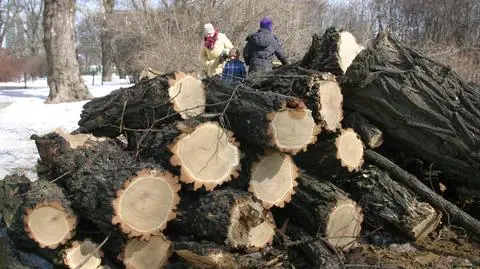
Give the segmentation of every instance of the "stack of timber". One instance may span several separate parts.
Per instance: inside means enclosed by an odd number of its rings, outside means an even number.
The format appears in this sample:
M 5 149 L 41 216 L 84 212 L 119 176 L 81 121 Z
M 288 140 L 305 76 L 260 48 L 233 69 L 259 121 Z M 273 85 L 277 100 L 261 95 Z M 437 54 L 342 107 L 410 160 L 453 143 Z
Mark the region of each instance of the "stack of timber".
M 10 175 L 0 182 L 0 206 L 2 221 L 10 239 L 0 241 L 0 251 L 8 243 L 11 250 L 0 252 L 12 263 L 6 268 L 25 268 L 12 249 L 38 254 L 58 266 L 77 269 L 114 268 L 150 269 L 167 268 L 345 268 L 344 254 L 367 242 L 368 235 L 380 229 L 410 242 L 422 240 L 438 229 L 444 218 L 475 236 L 480 236 L 480 223 L 418 179 L 388 159 L 397 154 L 392 148 L 416 160 L 433 163 L 452 188 L 469 189 L 471 194 L 480 198 L 474 187 L 480 185 L 475 176 L 480 168 L 480 93 L 457 76 L 454 72 L 395 40 L 391 35 L 382 32 L 367 49 L 358 44 L 352 34 L 331 27 L 322 36 L 314 35 L 309 51 L 300 62 L 249 78 L 245 83 L 230 84 L 215 77 L 199 80 L 194 73 L 175 72 L 147 78 L 129 88 L 120 89 L 84 104 L 78 129 L 70 133 L 60 129 L 42 135 L 32 134 L 39 154 L 37 169 L 40 179 L 34 182 L 20 175 Z

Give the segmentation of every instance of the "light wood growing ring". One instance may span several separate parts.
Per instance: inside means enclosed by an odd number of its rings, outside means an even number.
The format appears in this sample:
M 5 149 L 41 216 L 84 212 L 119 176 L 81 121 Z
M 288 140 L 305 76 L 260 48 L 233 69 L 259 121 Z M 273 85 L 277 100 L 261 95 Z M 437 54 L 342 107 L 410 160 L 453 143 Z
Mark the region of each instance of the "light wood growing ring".
M 176 217 L 175 209 L 181 198 L 177 194 L 181 187 L 178 183 L 177 179 L 167 172 L 161 172 L 151 169 L 144 169 L 131 179 L 126 181 L 122 189 L 117 192 L 117 197 L 113 202 L 114 211 L 113 224 L 119 224 L 121 231 L 131 237 L 139 236 L 143 239 L 147 239 L 152 235 L 157 235 L 166 228 L 167 222 Z
M 238 177 L 240 166 L 240 151 L 233 137 L 233 133 L 222 128 L 215 122 L 207 122 L 197 126 L 192 133 L 181 135 L 176 142 L 169 147 L 173 155 L 170 161 L 173 166 L 181 166 L 181 175 L 180 180 L 186 183 L 194 183 L 195 190 L 205 185 L 206 190 L 212 190 L 217 186 L 229 181 L 233 177 Z
M 205 89 L 201 80 L 185 73 L 181 72 L 175 74 L 175 79 L 169 80 L 170 88 L 168 89 L 169 93 L 170 101 L 174 107 L 175 111 L 179 112 L 182 118 L 185 119 L 202 114 L 205 111 L 206 97 Z
M 317 94 L 319 99 L 317 103 L 319 111 L 319 113 L 324 124 L 323 126 L 326 130 L 331 132 L 337 129 L 341 128 L 341 122 L 343 118 L 343 96 L 340 87 L 336 81 L 325 80 L 320 82 Z
M 341 161 L 341 165 L 347 168 L 349 172 L 356 171 L 360 169 L 364 162 L 363 156 L 364 152 L 364 148 L 363 143 L 357 133 L 354 132 L 354 130 L 349 128 L 345 130 L 341 130 L 341 134 L 336 138 L 335 143 L 337 150 L 337 159 Z
M 95 269 L 99 268 L 102 262 L 102 258 L 103 253 L 99 250 L 97 251 L 98 245 L 89 240 L 86 240 L 82 242 L 78 241 L 74 241 L 71 247 L 65 250 L 63 257 L 64 263 L 68 268 L 73 269 Z
M 328 216 L 328 219 L 326 223 L 325 235 L 328 240 L 333 246 L 346 249 L 353 246 L 353 242 L 357 240 L 361 230 L 361 224 L 363 221 L 363 214 L 360 206 L 352 200 L 349 199 L 345 200 L 339 200 Z
M 264 207 L 268 209 L 273 206 L 282 207 L 291 200 L 291 196 L 295 193 L 294 188 L 298 184 L 295 179 L 298 177 L 298 169 L 290 156 L 277 152 L 270 152 L 260 158 L 260 160 L 252 165 L 249 189 L 258 199 L 262 201 Z
M 124 250 L 121 258 L 123 262 L 127 269 L 139 269 L 162 268 L 167 262 L 172 253 L 172 244 L 169 240 L 165 239 L 163 235 L 158 236 L 153 236 L 147 241 L 143 241 L 136 238 L 133 238 L 128 241 L 124 248 Z

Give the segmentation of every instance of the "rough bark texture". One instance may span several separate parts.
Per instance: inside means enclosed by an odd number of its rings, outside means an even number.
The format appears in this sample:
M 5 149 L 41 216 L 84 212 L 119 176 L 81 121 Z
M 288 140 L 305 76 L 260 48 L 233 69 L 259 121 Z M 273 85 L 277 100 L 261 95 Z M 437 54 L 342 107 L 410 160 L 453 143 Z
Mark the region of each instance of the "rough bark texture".
M 312 112 L 315 120 L 325 126 L 326 124 L 323 116 L 320 112 L 322 108 L 320 100 L 321 97 L 319 93 L 321 87 L 327 82 L 337 83 L 335 77 L 331 74 L 303 68 L 299 66 L 289 65 L 270 72 L 265 75 L 264 79 L 252 83 L 253 87 L 265 91 L 270 91 L 282 94 L 284 95 L 296 97 L 302 100 Z M 341 115 L 341 100 L 339 100 L 340 105 L 338 109 L 340 117 L 337 120 L 337 124 L 330 124 L 340 127 Z M 341 92 L 338 96 L 341 97 Z
M 174 74 L 169 75 L 159 76 L 153 79 L 142 81 L 135 85 L 129 88 L 116 90 L 103 97 L 94 99 L 84 105 L 80 118 L 78 132 L 85 133 L 91 133 L 97 136 L 115 137 L 123 133 L 123 128 L 136 129 L 147 129 L 152 127 L 156 127 L 163 123 L 167 123 L 180 119 L 180 115 L 170 115 L 175 113 L 170 103 L 169 91 L 169 80 Z M 159 120 L 164 117 L 168 117 L 163 120 Z
M 174 242 L 173 247 L 175 254 L 190 264 L 195 268 L 204 268 L 233 269 L 237 269 L 241 268 L 239 263 L 236 261 L 235 257 L 231 254 L 223 247 L 219 245 L 207 241 L 199 242 L 188 242 Z
M 431 60 L 415 50 L 400 43 L 388 34 L 380 33 L 376 39 L 373 46 L 359 54 L 346 73 L 342 85 L 346 108 L 358 112 L 370 120 L 393 140 L 387 142 L 393 146 L 412 155 L 435 163 L 445 172 L 449 173 L 459 185 L 466 185 L 480 190 L 480 181 L 476 175 L 480 172 L 480 91 L 467 84 L 454 72 L 449 68 Z
M 293 97 L 271 92 L 265 92 L 253 89 L 244 85 L 232 85 L 224 83 L 216 78 L 205 81 L 207 92 L 207 103 L 206 112 L 220 113 L 224 116 L 221 120 L 226 124 L 225 128 L 232 130 L 240 142 L 240 144 L 249 143 L 256 145 L 263 148 L 268 147 L 273 147 L 272 136 L 269 130 L 269 114 L 288 108 L 303 110 L 305 109 L 305 105 L 300 99 Z
M 144 168 L 162 170 L 162 167 L 135 161 L 134 157 L 127 152 L 123 151 L 115 140 L 110 140 L 93 142 L 88 146 L 71 150 L 68 147 L 68 143 L 60 136 L 55 133 L 51 133 L 42 137 L 32 136 L 35 141 L 38 150 L 43 162 L 47 164 L 53 170 L 56 175 L 60 175 L 68 173 L 65 177 L 55 182 L 63 187 L 71 198 L 72 204 L 75 208 L 83 217 L 87 218 L 105 231 L 110 231 L 117 228 L 112 225 L 112 220 L 114 213 L 112 202 L 116 197 L 119 190 L 123 188 L 125 182 L 135 176 Z
M 325 236 L 326 228 L 332 213 L 341 201 L 346 201 L 353 205 L 357 204 L 348 198 L 347 194 L 330 182 L 314 178 L 303 173 L 297 180 L 299 184 L 296 189 L 296 194 L 292 197 L 292 201 L 286 205 L 287 214 L 291 221 L 305 228 L 310 235 L 315 237 L 319 235 Z M 357 215 L 344 216 L 346 225 L 354 224 L 359 226 L 355 229 L 360 233 L 360 226 L 363 219 L 360 212 L 357 212 Z M 349 241 L 355 241 L 355 238 L 348 238 Z M 343 234 L 336 236 L 343 236 Z
M 392 226 L 403 232 L 405 236 L 411 239 L 416 240 L 424 238 L 437 227 L 443 215 L 427 203 L 419 201 L 416 196 L 409 190 L 390 178 L 389 174 L 376 168 L 378 167 L 371 166 L 361 172 L 347 179 L 336 181 L 336 185 L 341 187 L 344 191 L 348 192 L 355 201 L 362 205 L 368 224 L 374 227 L 383 227 L 388 228 Z
M 112 80 L 113 67 L 113 46 L 112 42 L 113 34 L 108 28 L 109 26 L 108 24 L 109 18 L 113 12 L 114 6 L 114 0 L 103 0 L 103 14 L 101 35 L 102 57 L 102 81 L 107 81 L 107 82 Z
M 206 240 L 222 245 L 227 245 L 233 248 L 246 249 L 253 248 L 242 239 L 244 235 L 236 234 L 229 237 L 229 228 L 232 224 L 232 219 L 233 209 L 238 204 L 242 204 L 241 209 L 244 209 L 238 222 L 248 228 L 243 231 L 248 234 L 250 229 L 266 221 L 274 225 L 269 211 L 264 210 L 260 202 L 256 201 L 253 195 L 244 191 L 227 188 L 196 197 L 195 193 L 187 197 L 186 192 L 182 196 L 182 200 L 177 211 L 177 218 L 171 221 L 171 227 L 166 231 L 191 236 L 197 239 Z
M 361 138 L 364 144 L 365 145 L 372 149 L 379 147 L 383 144 L 384 139 L 383 136 L 383 132 L 377 127 L 370 123 L 370 121 L 357 112 L 349 114 L 342 122 L 344 128 L 352 128 Z
M 87 88 L 81 79 L 75 48 L 75 0 L 46 0 L 44 3 L 43 23 L 44 31 L 44 44 L 47 58 L 48 68 L 48 83 L 50 90 L 46 103 L 56 103 L 67 102 L 91 99 L 92 97 Z
M 478 239 L 480 236 L 480 221 L 472 217 L 453 204 L 443 198 L 425 185 L 414 176 L 408 173 L 376 152 L 369 150 L 365 150 L 365 157 L 368 162 L 374 164 L 388 172 L 393 179 L 405 185 L 422 199 L 429 203 L 442 213 L 449 216 L 450 220 L 455 224 L 463 227 Z

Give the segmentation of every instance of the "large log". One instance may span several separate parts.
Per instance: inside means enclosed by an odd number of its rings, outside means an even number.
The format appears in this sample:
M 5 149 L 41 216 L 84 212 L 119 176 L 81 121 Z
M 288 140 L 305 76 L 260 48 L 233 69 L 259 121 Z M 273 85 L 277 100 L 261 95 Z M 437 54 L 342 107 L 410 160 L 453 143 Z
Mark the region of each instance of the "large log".
M 260 79 L 254 83 L 254 87 L 264 91 L 270 91 L 290 96 L 296 97 L 302 100 L 313 113 L 314 118 L 319 125 L 326 130 L 331 132 L 341 127 L 341 121 L 343 117 L 342 105 L 343 101 L 341 90 L 336 80 L 334 75 L 304 68 L 292 65 L 289 65 L 265 74 L 257 75 Z
M 296 194 L 292 197 L 292 201 L 286 205 L 286 213 L 290 217 L 291 221 L 305 228 L 308 233 L 313 237 L 322 236 L 331 244 L 336 247 L 347 249 L 353 246 L 361 230 L 361 226 L 363 219 L 363 214 L 359 205 L 355 202 L 347 197 L 347 194 L 330 182 L 314 178 L 303 173 L 298 180 L 299 185 L 296 188 Z
M 205 82 L 207 93 L 207 112 L 220 113 L 221 121 L 225 122 L 224 127 L 233 131 L 242 144 L 252 144 L 262 148 L 271 147 L 276 148 L 281 151 L 295 154 L 316 141 L 316 136 L 319 132 L 319 128 L 315 122 L 311 110 L 307 108 L 301 100 L 297 98 L 276 93 L 257 90 L 241 84 L 233 85 L 228 84 L 218 79 L 214 78 Z
M 370 166 L 360 172 L 348 178 L 335 181 L 336 185 L 340 187 L 351 195 L 352 199 L 361 204 L 368 224 L 374 227 L 383 227 L 386 229 L 393 227 L 404 233 L 407 238 L 415 240 L 420 240 L 436 229 L 442 218 L 442 214 L 427 203 L 419 201 L 416 196 L 409 190 L 390 178 L 389 174 L 381 170 L 374 166 Z
M 158 129 L 135 133 L 130 131 L 129 141 L 129 147 L 136 151 L 137 155 L 145 159 L 151 158 L 156 162 L 164 166 L 169 165 L 164 163 L 168 160 L 172 166 L 180 166 L 180 180 L 186 183 L 193 183 L 195 190 L 203 186 L 208 190 L 210 190 L 238 176 L 240 168 L 240 153 L 238 146 L 231 132 L 222 128 L 218 122 L 212 121 L 202 118 L 197 117 L 169 124 L 163 125 Z
M 129 88 L 121 88 L 112 92 L 104 97 L 96 98 L 85 104 L 82 111 L 77 132 L 86 133 L 91 133 L 97 136 L 115 137 L 123 133 L 125 129 L 146 129 L 155 127 L 163 123 L 170 122 L 183 118 L 188 118 L 203 113 L 205 106 L 205 91 L 201 81 L 192 75 L 188 75 L 184 73 L 175 73 L 158 76 L 148 80 L 144 80 Z
M 70 205 L 70 201 L 66 197 L 62 189 L 52 182 L 39 180 L 31 184 L 29 179 L 23 176 L 14 175 L 7 176 L 0 183 L 0 199 L 3 203 L 2 210 L 3 221 L 5 222 L 8 233 L 17 246 L 31 250 L 36 250 L 40 248 L 54 249 L 61 245 L 65 244 L 69 239 L 73 237 L 77 222 L 77 218 Z
M 118 258 L 122 261 L 126 268 L 131 269 L 138 269 L 161 268 L 167 264 L 169 258 L 172 254 L 172 243 L 161 235 L 157 236 L 152 236 L 148 241 L 140 240 L 137 238 L 132 238 L 127 241 L 123 247 L 123 250 L 121 254 Z
M 211 192 L 198 198 L 194 197 L 190 200 L 185 198 L 189 195 L 194 195 L 197 193 L 185 193 L 177 211 L 177 218 L 171 222 L 171 227 L 165 232 L 192 236 L 197 239 L 207 240 L 222 245 L 227 245 L 234 249 L 256 249 L 263 248 L 270 244 L 274 236 L 275 225 L 271 213 L 263 208 L 262 204 L 253 197 L 250 193 L 239 190 L 228 188 Z
M 358 55 L 346 73 L 341 87 L 345 98 L 344 106 L 350 110 L 358 112 L 370 120 L 392 139 L 386 143 L 413 156 L 433 162 L 450 175 L 458 185 L 466 185 L 480 190 L 480 181 L 476 176 L 480 171 L 480 91 L 464 82 L 453 70 L 428 58 L 416 50 L 397 41 L 390 34 L 382 33 L 376 37 L 373 45 Z M 476 195 L 480 197 L 479 190 Z
M 38 151 L 44 163 L 49 163 L 48 167 L 54 169 L 56 174 L 67 176 L 55 182 L 63 187 L 71 198 L 72 205 L 83 217 L 88 219 L 105 231 L 119 230 L 130 237 L 139 236 L 145 239 L 158 234 L 166 227 L 168 221 L 175 217 L 175 208 L 180 199 L 177 193 L 180 189 L 177 178 L 166 172 L 160 166 L 147 163 L 137 162 L 131 154 L 122 150 L 118 142 L 112 139 L 106 139 L 105 141 L 89 140 L 82 146 L 72 149 L 69 142 L 57 133 L 51 133 L 41 137 L 33 135 Z
M 344 128 L 348 129 L 349 128 L 353 129 L 361 138 L 363 142 L 363 144 L 367 146 L 372 149 L 379 147 L 383 144 L 384 139 L 383 136 L 383 132 L 379 128 L 374 125 L 367 119 L 358 112 L 354 112 L 349 114 L 345 118 L 342 123 Z
M 342 30 L 338 30 L 334 27 L 332 27 L 327 29 L 322 36 L 315 34 L 312 38 L 312 42 L 308 52 L 305 55 L 299 65 L 302 67 L 323 72 L 329 72 L 337 76 L 342 76 L 355 58 L 364 48 L 364 47 L 358 44 L 354 36 L 349 32 Z

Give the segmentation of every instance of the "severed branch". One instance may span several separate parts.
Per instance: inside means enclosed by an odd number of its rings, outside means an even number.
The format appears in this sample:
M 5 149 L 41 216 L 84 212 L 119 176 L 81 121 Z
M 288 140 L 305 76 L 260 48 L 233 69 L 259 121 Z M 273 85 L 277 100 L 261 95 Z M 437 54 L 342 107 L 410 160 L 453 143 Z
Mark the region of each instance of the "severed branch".
M 366 150 L 364 153 L 364 157 L 370 162 L 375 164 L 390 173 L 393 179 L 405 185 L 427 202 L 439 210 L 450 216 L 452 221 L 454 221 L 474 235 L 476 241 L 480 241 L 480 221 L 479 221 L 468 214 L 430 189 L 414 176 L 410 174 L 383 156 L 371 150 Z

